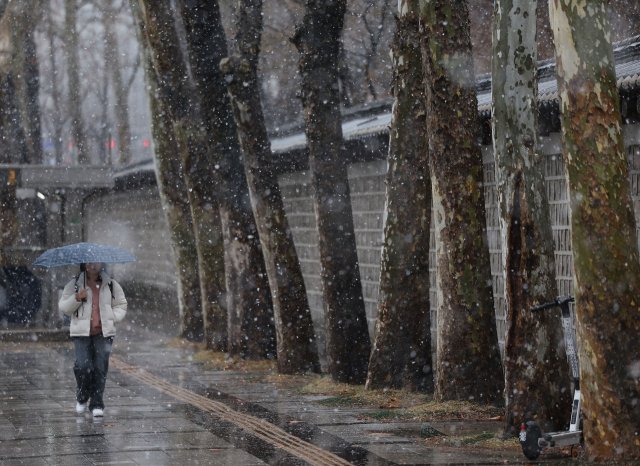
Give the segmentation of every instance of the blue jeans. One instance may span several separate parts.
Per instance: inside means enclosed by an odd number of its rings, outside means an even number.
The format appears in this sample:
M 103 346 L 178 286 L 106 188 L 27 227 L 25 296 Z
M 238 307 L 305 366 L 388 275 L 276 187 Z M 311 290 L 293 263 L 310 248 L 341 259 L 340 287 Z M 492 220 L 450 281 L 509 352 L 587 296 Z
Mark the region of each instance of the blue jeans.
M 76 397 L 78 402 L 84 404 L 90 399 L 89 409 L 92 410 L 97 408 L 104 409 L 103 397 L 108 369 L 109 357 L 111 352 L 113 337 L 105 337 L 101 334 L 85 337 L 74 337 L 76 360 L 74 366 L 74 371 L 77 383 Z

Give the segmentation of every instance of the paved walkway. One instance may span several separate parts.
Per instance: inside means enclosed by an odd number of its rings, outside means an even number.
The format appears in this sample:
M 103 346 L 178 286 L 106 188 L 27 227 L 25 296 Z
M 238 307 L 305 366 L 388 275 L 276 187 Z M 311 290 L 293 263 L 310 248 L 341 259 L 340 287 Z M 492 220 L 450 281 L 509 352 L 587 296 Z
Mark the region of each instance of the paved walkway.
M 248 376 L 246 372 L 214 372 L 201 370 L 198 363 L 184 363 L 184 350 L 162 347 L 157 336 L 148 332 L 120 329 L 114 343 L 113 358 L 105 394 L 105 417 L 94 419 L 90 414 L 76 415 L 75 410 L 72 344 L 1 344 L 0 349 L 0 466 L 26 464 L 30 466 L 50 465 L 262 465 L 294 466 L 311 464 L 320 466 L 349 464 L 379 466 L 402 464 L 499 464 L 525 462 L 520 452 L 474 453 L 434 450 L 415 440 L 420 427 L 418 423 L 381 423 L 359 419 L 357 410 L 328 408 L 312 402 L 319 397 L 287 395 L 268 384 L 239 383 Z

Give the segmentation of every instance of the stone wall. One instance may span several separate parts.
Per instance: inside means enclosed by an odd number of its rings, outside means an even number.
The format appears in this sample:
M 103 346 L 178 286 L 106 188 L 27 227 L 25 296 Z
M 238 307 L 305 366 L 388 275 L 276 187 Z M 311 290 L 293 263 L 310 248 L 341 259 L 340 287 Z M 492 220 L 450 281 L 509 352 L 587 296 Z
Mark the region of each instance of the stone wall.
M 358 257 L 369 332 L 373 338 L 377 310 L 377 302 L 384 217 L 385 187 L 384 178 L 387 168 L 386 160 L 349 165 L 348 170 Z M 283 196 L 285 209 L 302 269 L 321 357 L 325 355 L 324 318 L 317 233 L 310 181 L 311 176 L 309 171 L 280 175 L 279 182 Z
M 169 230 L 161 205 L 156 185 L 125 191 L 113 192 L 100 196 L 94 196 L 85 200 L 84 209 L 84 241 L 120 247 L 128 251 L 138 258 L 139 262 L 108 265 L 108 271 L 123 287 L 129 303 L 130 314 L 127 320 L 164 333 L 177 334 L 179 321 L 178 314 L 177 285 L 174 266 L 172 261 Z
M 146 325 L 153 325 L 168 332 L 177 332 L 177 305 L 175 272 L 172 263 L 168 229 L 155 185 L 88 199 L 85 203 L 85 240 L 122 247 L 136 255 L 140 262 L 112 267 L 115 277 L 124 284 L 134 308 L 140 308 L 134 319 Z M 369 330 L 372 338 L 376 316 L 384 215 L 386 160 L 373 161 L 349 166 L 349 176 L 360 269 Z M 324 355 L 324 322 L 317 233 L 315 223 L 309 171 L 279 175 L 287 215 L 302 268 L 321 356 Z M 556 270 L 560 295 L 573 295 L 573 273 L 567 188 L 559 134 L 553 133 L 542 141 L 540 149 L 546 158 L 545 173 L 555 244 Z M 487 239 L 491 255 L 491 265 L 499 341 L 502 352 L 506 333 L 504 275 L 501 269 L 501 243 L 492 151 L 490 146 L 483 146 L 485 196 L 487 211 Z M 640 225 L 640 125 L 626 125 L 625 136 L 631 172 L 631 186 L 636 216 Z M 430 236 L 430 282 L 432 337 L 434 356 L 437 346 L 437 295 L 435 262 L 436 236 L 432 228 Z
M 544 139 L 539 148 L 546 158 L 545 169 L 545 176 L 551 221 L 555 245 L 556 275 L 559 295 L 573 295 L 573 271 L 569 211 L 565 170 L 561 153 L 562 147 L 559 133 L 555 133 Z M 500 232 L 498 200 L 495 179 L 495 167 L 492 146 L 483 146 L 485 204 L 487 215 L 487 237 L 489 244 L 497 329 L 501 353 L 504 354 L 506 331 L 506 300 L 505 277 L 502 265 L 502 240 Z

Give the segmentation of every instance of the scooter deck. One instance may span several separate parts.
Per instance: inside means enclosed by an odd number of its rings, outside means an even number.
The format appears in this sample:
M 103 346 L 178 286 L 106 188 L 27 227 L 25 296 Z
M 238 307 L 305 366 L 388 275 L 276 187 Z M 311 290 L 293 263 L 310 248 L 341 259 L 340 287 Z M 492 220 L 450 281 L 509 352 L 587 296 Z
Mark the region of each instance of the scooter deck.
M 559 447 L 566 446 L 574 444 L 579 444 L 582 436 L 582 431 L 565 431 L 561 432 L 552 432 L 543 434 L 543 437 L 538 439 L 538 445 L 542 448 L 546 448 Z

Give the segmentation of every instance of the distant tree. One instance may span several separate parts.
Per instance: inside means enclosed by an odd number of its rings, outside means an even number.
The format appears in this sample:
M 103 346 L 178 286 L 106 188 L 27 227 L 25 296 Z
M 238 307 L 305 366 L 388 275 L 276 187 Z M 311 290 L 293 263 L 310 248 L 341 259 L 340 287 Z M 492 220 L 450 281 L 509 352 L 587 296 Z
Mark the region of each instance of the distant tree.
M 13 70 L 3 77 L 0 94 L 2 94 L 1 111 L 3 138 L 0 148 L 1 157 L 8 163 L 15 163 L 26 164 L 29 160 L 29 152 L 23 124 L 23 114 L 20 110 L 19 101 L 15 86 Z
M 62 93 L 62 84 L 59 71 L 62 69 L 58 60 L 58 45 L 60 42 L 60 34 L 57 26 L 53 18 L 53 11 L 55 7 L 50 0 L 44 12 L 43 25 L 43 33 L 46 38 L 49 66 L 48 73 L 46 73 L 41 81 L 43 88 L 41 92 L 46 96 L 41 100 L 45 101 L 42 110 L 43 124 L 51 136 L 54 148 L 54 153 L 56 164 L 62 164 L 64 151 L 63 144 L 64 125 L 68 119 L 68 116 Z M 47 97 L 49 97 L 52 107 L 50 112 L 47 111 Z M 47 81 L 49 85 L 48 89 L 44 89 Z
M 371 345 L 368 331 L 360 277 L 346 161 L 342 151 L 343 143 L 337 70 L 340 35 L 342 30 L 346 8 L 346 0 L 306 0 L 306 12 L 292 39 L 300 54 L 300 73 L 302 77 L 301 95 L 303 104 L 316 220 L 319 237 L 319 246 L 326 331 L 327 359 L 328 372 L 338 382 L 365 383 Z
M 394 73 L 393 90 L 394 95 L 393 118 L 390 130 L 390 141 L 386 182 L 386 220 L 383 239 L 377 323 L 366 386 L 372 389 L 385 387 L 429 391 L 433 391 L 433 379 L 431 349 L 429 287 L 429 251 L 431 208 L 431 184 L 428 163 L 428 151 L 418 7 L 418 0 L 401 0 L 398 4 L 396 35 L 392 48 Z
M 71 127 L 72 142 L 76 150 L 78 163 L 83 164 L 87 164 L 91 163 L 91 158 L 87 142 L 82 111 L 82 105 L 80 71 L 80 64 L 78 56 L 78 46 L 77 15 L 78 7 L 77 0 L 65 0 L 65 48 L 67 60 L 68 90 L 68 104 Z
M 438 304 L 438 340 L 435 396 L 440 400 L 495 400 L 502 396 L 504 383 L 496 330 L 489 255 L 485 232 L 486 225 L 484 193 L 481 186 L 483 173 L 482 160 L 478 139 L 479 131 L 472 53 L 469 31 L 469 15 L 466 0 L 420 0 L 421 18 L 423 29 L 423 64 L 425 76 L 427 101 L 427 124 L 429 140 L 429 155 L 436 237 L 438 282 L 441 300 Z
M 550 14 L 557 60 L 557 74 L 563 136 L 563 154 L 567 168 L 571 202 L 571 229 L 576 288 L 576 320 L 580 358 L 580 380 L 583 408 L 584 433 L 588 460 L 630 460 L 640 458 L 640 267 L 636 229 L 622 127 L 607 0 L 595 0 L 588 3 L 586 7 L 563 0 L 550 3 Z
M 536 16 L 537 0 L 495 0 L 493 35 L 492 110 L 493 139 L 502 242 L 501 265 L 505 280 L 507 334 L 505 343 L 506 419 L 505 434 L 514 435 L 526 421 L 536 420 L 546 432 L 561 430 L 571 411 L 572 400 L 568 365 L 564 353 L 561 317 L 559 312 L 532 314 L 530 308 L 554 299 L 557 294 L 555 275 L 554 242 L 544 175 L 545 159 L 537 150 L 538 128 Z
M 34 164 L 42 164 L 43 157 L 41 124 L 39 98 L 39 77 L 38 60 L 35 37 L 36 25 L 39 19 L 40 0 L 22 0 L 20 8 L 13 11 L 13 29 L 14 53 L 12 67 L 12 73 L 19 103 L 19 109 L 22 115 L 21 121 L 24 129 L 28 154 L 28 162 Z
M 360 69 L 349 70 L 349 74 L 354 80 L 352 90 L 361 95 L 352 97 L 356 102 L 363 103 L 367 100 L 367 95 L 372 100 L 378 99 L 379 95 L 380 82 L 379 75 L 381 70 L 378 63 L 386 58 L 380 54 L 381 47 L 387 44 L 388 31 L 391 29 L 387 23 L 393 18 L 391 14 L 393 2 L 389 0 L 354 0 L 349 2 L 342 41 L 345 50 L 344 58 L 348 68 L 354 68 L 359 65 Z
M 221 59 L 228 55 L 226 41 L 217 3 L 205 0 L 179 2 L 186 33 L 187 50 L 203 119 L 203 126 L 216 174 L 216 191 L 220 208 L 225 246 L 225 264 L 227 280 L 227 299 L 229 334 L 229 353 L 249 359 L 260 359 L 274 356 L 276 351 L 276 340 L 271 295 L 258 231 L 251 207 L 249 190 L 246 177 L 242 164 L 238 136 L 222 75 L 219 66 Z M 202 185 L 207 189 L 212 190 L 212 186 Z
M 203 297 L 200 284 L 198 253 L 194 228 L 189 202 L 189 195 L 173 128 L 169 113 L 157 95 L 159 89 L 148 46 L 144 37 L 139 37 L 139 51 L 145 72 L 145 82 L 147 86 L 151 119 L 152 138 L 154 143 L 153 150 L 158 188 L 163 209 L 169 227 L 174 266 L 178 280 L 178 294 L 180 325 L 181 330 L 187 328 L 191 316 L 203 315 L 203 319 L 207 319 L 207 313 L 203 313 Z M 205 329 L 208 323 L 203 321 Z M 133 4 L 134 9 L 138 6 Z
M 272 161 L 272 155 L 260 98 L 258 76 L 258 62 L 262 32 L 262 0 L 239 0 L 237 4 L 236 32 L 235 45 L 239 51 L 238 55 L 223 59 L 221 67 L 229 93 L 243 153 L 243 160 L 249 186 L 253 211 L 256 219 L 273 301 L 278 350 L 278 372 L 290 374 L 309 371 L 320 372 L 316 341 L 303 277 L 286 215 L 278 182 Z
M 131 135 L 129 119 L 128 95 L 132 80 L 125 84 L 122 74 L 118 41 L 114 29 L 117 23 L 117 12 L 114 8 L 111 0 L 106 0 L 101 3 L 102 7 L 102 22 L 104 30 L 105 67 L 110 77 L 111 85 L 115 100 L 114 105 L 114 112 L 115 114 L 119 156 L 118 160 L 119 164 L 126 164 L 131 162 Z M 132 78 L 135 77 L 136 64 Z

